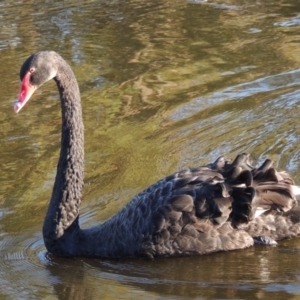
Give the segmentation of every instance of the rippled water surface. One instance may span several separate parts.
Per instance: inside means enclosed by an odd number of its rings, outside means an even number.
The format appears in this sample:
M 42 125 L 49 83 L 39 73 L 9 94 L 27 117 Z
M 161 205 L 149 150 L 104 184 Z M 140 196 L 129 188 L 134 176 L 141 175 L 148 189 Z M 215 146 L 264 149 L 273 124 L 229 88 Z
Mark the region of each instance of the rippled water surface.
M 164 176 L 187 166 L 206 164 L 222 154 L 230 158 L 243 151 L 250 152 L 255 162 L 270 157 L 278 168 L 288 170 L 300 185 L 300 109 L 300 6 L 298 0 L 274 1 L 220 0 L 88 1 L 0 1 L 0 63 L 1 67 L 0 138 L 0 299 L 269 299 L 297 299 L 300 295 L 300 240 L 281 241 L 276 248 L 261 247 L 200 257 L 173 259 L 137 260 L 63 259 L 49 255 L 44 248 L 41 230 L 54 179 L 60 144 L 60 107 L 55 83 L 51 82 L 42 87 L 19 115 L 14 114 L 12 107 L 19 89 L 19 68 L 28 55 L 38 50 L 51 49 L 59 52 L 71 65 L 81 88 L 85 130 L 86 170 L 85 189 L 81 212 L 81 223 L 84 228 L 105 221 L 127 203 L 137 192 Z

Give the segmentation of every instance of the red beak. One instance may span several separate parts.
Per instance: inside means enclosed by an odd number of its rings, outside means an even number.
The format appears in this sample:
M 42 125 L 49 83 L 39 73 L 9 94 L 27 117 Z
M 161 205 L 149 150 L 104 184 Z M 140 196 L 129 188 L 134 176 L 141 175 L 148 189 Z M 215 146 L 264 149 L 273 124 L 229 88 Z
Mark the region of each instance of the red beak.
M 22 82 L 21 81 L 21 86 L 18 98 L 18 102 L 17 100 L 14 105 L 14 109 L 15 113 L 18 113 L 20 111 L 30 98 L 37 88 L 36 87 L 31 85 L 29 81 L 31 73 L 29 71 L 25 76 Z

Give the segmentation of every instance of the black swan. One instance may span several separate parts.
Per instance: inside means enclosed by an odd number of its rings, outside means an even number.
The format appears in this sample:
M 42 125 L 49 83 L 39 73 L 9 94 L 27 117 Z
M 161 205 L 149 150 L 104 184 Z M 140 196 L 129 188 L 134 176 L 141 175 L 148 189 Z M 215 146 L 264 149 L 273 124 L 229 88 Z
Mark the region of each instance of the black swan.
M 274 244 L 276 240 L 300 235 L 300 211 L 297 207 L 299 190 L 286 172 L 278 172 L 272 166 L 272 162 L 267 159 L 260 167 L 253 167 L 250 163 L 249 155 L 245 153 L 239 154 L 231 164 L 222 156 L 214 162 L 205 166 L 186 169 L 165 178 L 152 185 L 133 198 L 122 210 L 104 223 L 89 229 L 80 229 L 79 224 L 79 209 L 82 195 L 84 171 L 84 132 L 79 87 L 74 74 L 70 67 L 60 55 L 52 51 L 42 51 L 30 56 L 24 63 L 20 71 L 21 86 L 19 98 L 14 107 L 15 112 L 19 112 L 37 88 L 50 79 L 54 79 L 60 94 L 62 115 L 61 149 L 53 191 L 43 227 L 43 235 L 45 246 L 49 252 L 59 256 L 80 256 L 112 258 L 129 257 L 162 257 L 200 255 L 215 252 L 247 248 L 256 243 Z

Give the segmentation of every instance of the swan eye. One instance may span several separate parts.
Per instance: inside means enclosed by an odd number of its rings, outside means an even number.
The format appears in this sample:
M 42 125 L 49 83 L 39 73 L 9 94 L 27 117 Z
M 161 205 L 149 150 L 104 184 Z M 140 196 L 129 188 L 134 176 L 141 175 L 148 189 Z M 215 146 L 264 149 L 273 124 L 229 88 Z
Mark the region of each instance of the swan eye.
M 31 73 L 29 80 L 29 81 L 31 85 L 35 85 L 35 77 L 36 77 L 34 73 Z
M 37 86 L 38 76 L 37 72 L 37 68 L 33 67 L 29 67 L 26 72 L 22 80 L 22 75 L 21 78 L 22 82 L 24 78 L 26 77 L 29 79 L 27 79 L 29 84 L 33 86 Z
M 28 72 L 30 74 L 29 79 L 29 83 L 32 85 L 34 85 L 35 81 L 35 75 L 34 77 L 35 69 L 36 68 L 31 67 Z

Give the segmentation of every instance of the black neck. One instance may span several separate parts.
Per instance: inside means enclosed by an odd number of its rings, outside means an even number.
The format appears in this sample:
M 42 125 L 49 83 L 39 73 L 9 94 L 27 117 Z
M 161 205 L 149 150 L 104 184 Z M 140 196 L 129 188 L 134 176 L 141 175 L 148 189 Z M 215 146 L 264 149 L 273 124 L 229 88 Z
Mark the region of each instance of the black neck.
M 61 150 L 54 187 L 47 214 L 44 223 L 43 230 L 44 240 L 48 251 L 54 253 L 67 251 L 66 255 L 72 255 L 72 248 L 74 234 L 79 231 L 78 218 L 83 186 L 84 168 L 84 128 L 82 120 L 81 102 L 79 88 L 75 76 L 67 63 L 63 59 L 59 64 L 58 72 L 55 78 L 60 95 L 62 114 L 62 123 Z

